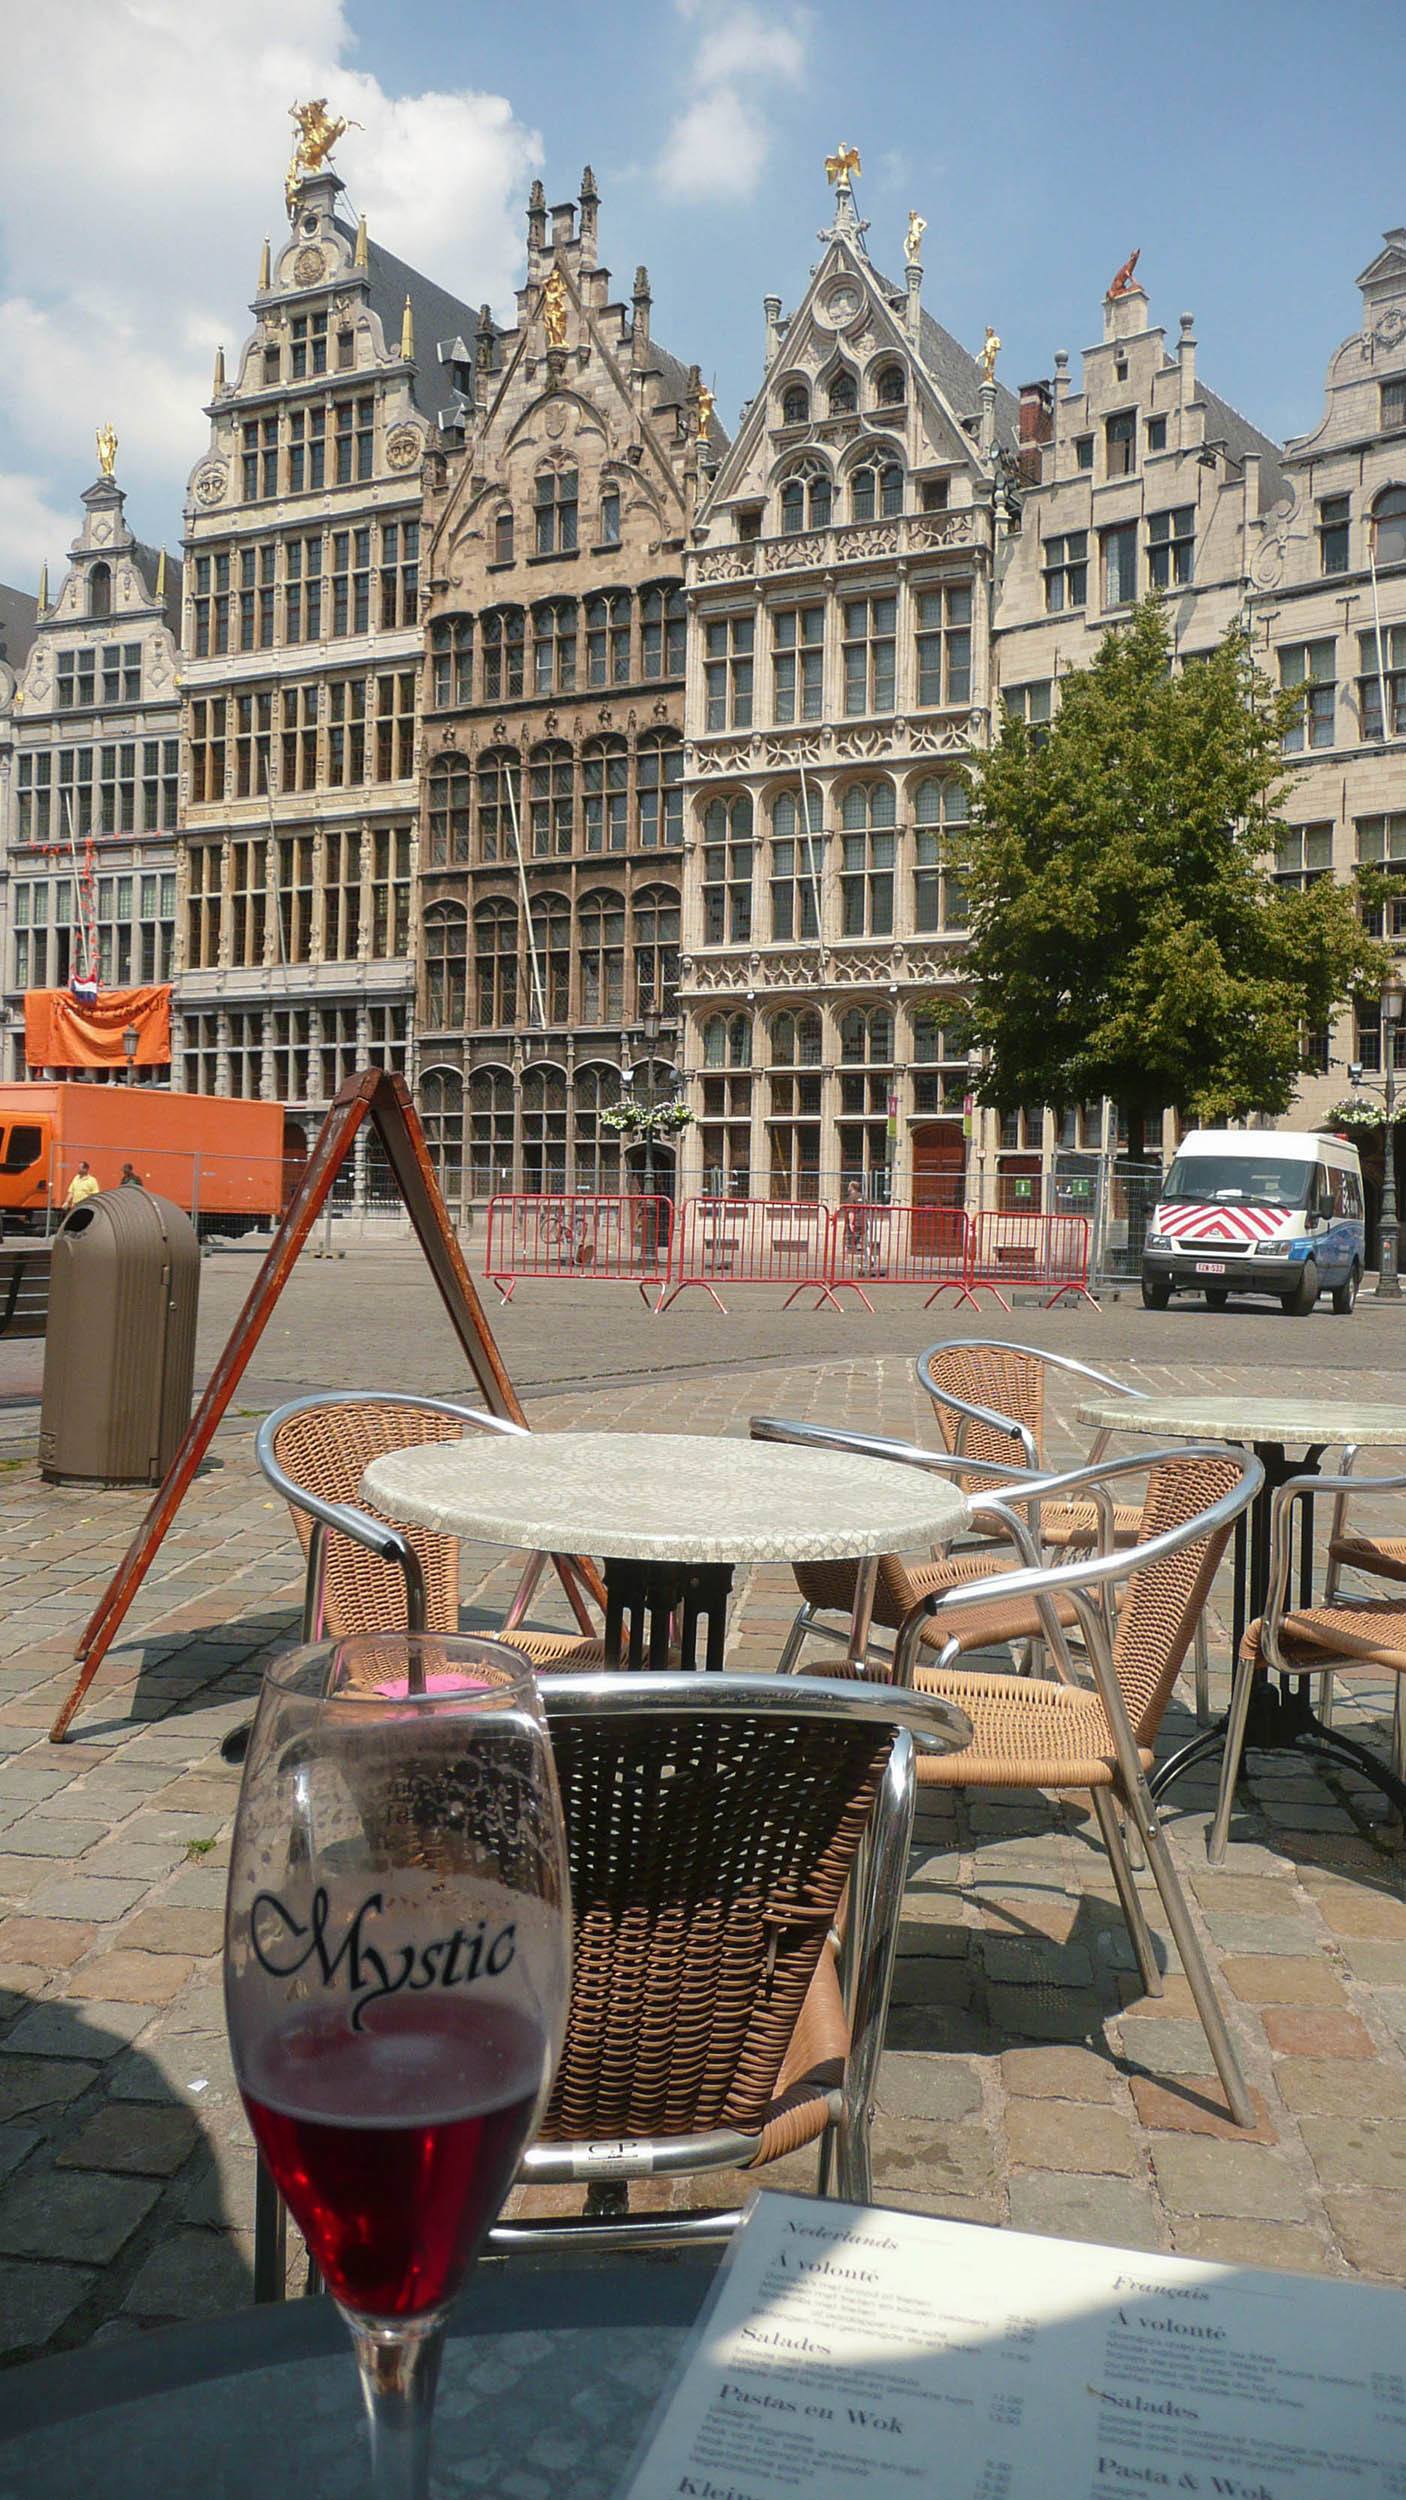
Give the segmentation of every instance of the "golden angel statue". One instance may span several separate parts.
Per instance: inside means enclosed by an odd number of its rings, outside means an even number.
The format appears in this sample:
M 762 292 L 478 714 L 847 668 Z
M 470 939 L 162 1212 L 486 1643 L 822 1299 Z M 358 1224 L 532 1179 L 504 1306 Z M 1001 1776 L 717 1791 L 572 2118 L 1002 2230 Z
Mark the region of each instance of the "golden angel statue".
M 547 343 L 551 349 L 565 346 L 568 305 L 568 294 L 565 280 L 560 266 L 554 266 L 542 289 L 540 306 Z
M 921 255 L 922 238 L 927 228 L 927 221 L 914 209 L 909 212 L 908 224 L 904 244 L 905 259 L 909 265 L 917 264 Z
M 839 190 L 849 190 L 852 177 L 863 173 L 858 147 L 842 142 L 837 151 L 825 160 L 825 169 L 828 181 Z
M 984 341 L 978 357 L 985 383 L 994 383 L 996 365 L 1002 342 L 992 326 L 987 324 Z
M 118 438 L 110 422 L 97 428 L 95 440 L 101 476 L 108 479 L 113 477 L 118 443 Z
M 285 193 L 290 219 L 294 213 L 298 187 L 304 177 L 318 170 L 325 164 L 337 142 L 348 129 L 362 126 L 346 118 L 331 119 L 327 111 L 326 97 L 291 106 L 289 116 L 298 126 L 298 137 L 294 145 L 285 186 Z

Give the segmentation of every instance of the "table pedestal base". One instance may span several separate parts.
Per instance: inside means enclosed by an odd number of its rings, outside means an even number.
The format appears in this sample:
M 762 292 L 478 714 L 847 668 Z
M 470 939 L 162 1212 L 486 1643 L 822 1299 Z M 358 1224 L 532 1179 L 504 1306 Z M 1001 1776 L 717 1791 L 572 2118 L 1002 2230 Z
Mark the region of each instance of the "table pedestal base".
M 607 1667 L 665 1671 L 675 1665 L 686 1672 L 703 1665 L 709 1672 L 723 1671 L 728 1603 L 735 1570 L 731 1564 L 684 1564 L 607 1559 L 604 1566 L 607 1601 L 605 1637 Z M 677 1615 L 679 1626 L 678 1658 L 670 1657 L 670 1623 Z M 700 1623 L 705 1629 L 704 1657 L 697 1656 Z

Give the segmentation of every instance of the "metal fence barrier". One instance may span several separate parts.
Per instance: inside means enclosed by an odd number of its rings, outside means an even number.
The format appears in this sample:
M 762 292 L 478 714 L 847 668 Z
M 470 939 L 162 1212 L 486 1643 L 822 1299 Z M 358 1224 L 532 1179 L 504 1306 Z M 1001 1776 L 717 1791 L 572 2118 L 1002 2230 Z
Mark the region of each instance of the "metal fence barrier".
M 837 1302 L 839 1291 L 849 1287 L 872 1312 L 868 1289 L 876 1284 L 926 1285 L 929 1289 L 925 1309 L 948 1286 L 960 1286 L 965 1282 L 971 1221 L 959 1204 L 850 1203 L 836 1209 L 831 1218 L 827 1280 L 830 1300 Z
M 784 1308 L 803 1290 L 814 1288 L 819 1296 L 814 1308 L 836 1299 L 828 1274 L 831 1209 L 822 1202 L 696 1198 L 687 1200 L 678 1211 L 665 1284 L 657 1309 L 660 1315 L 690 1286 L 705 1290 L 721 1312 L 727 1310 L 716 1288 L 719 1279 L 735 1284 L 781 1284 L 790 1287 Z
M 587 1194 L 562 1196 L 496 1195 L 489 1203 L 484 1273 L 508 1303 L 521 1279 L 574 1276 L 586 1281 L 633 1282 L 647 1304 L 651 1288 L 663 1288 L 668 1278 L 674 1212 L 670 1200 L 661 1196 Z
M 1045 1293 L 1047 1309 L 1069 1294 L 1098 1307 L 1089 1283 L 1091 1240 L 1089 1221 L 1083 1216 L 1025 1214 L 987 1211 L 968 1220 L 965 1270 L 958 1293 L 958 1304 L 967 1300 L 977 1309 L 981 1292 L 989 1290 L 1008 1313 L 1012 1309 L 1006 1291 L 1023 1285 Z

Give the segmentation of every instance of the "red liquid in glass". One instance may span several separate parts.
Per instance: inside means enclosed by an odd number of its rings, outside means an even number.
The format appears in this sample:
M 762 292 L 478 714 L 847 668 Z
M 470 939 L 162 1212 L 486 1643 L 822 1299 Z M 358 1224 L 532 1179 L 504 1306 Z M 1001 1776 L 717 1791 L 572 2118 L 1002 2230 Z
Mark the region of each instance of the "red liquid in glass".
M 242 2094 L 257 2144 L 334 2298 L 356 2313 L 378 2318 L 410 2317 L 434 2309 L 453 2296 L 506 2194 L 527 2136 L 546 2058 L 542 2033 L 517 2009 L 501 2002 L 469 2004 L 443 1999 L 413 2002 L 359 2034 L 350 2031 L 345 2007 L 305 2013 L 268 2035 L 250 2061 Z

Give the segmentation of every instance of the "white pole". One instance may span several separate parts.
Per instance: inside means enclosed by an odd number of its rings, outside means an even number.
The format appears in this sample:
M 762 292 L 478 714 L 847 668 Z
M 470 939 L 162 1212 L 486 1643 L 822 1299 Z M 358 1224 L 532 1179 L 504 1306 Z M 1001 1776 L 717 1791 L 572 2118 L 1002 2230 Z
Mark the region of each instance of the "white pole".
M 74 907 L 75 921 L 82 944 L 84 975 L 93 978 L 97 970 L 95 934 L 84 913 L 82 877 L 77 849 L 72 794 L 66 791 L 65 802 L 74 884 Z
M 1379 691 L 1382 719 L 1382 736 L 1384 745 L 1393 733 L 1388 720 L 1387 689 L 1382 628 L 1380 615 L 1376 553 L 1376 522 L 1373 518 L 1368 524 L 1368 550 L 1372 589 Z
M 539 1027 L 545 1032 L 546 1024 L 544 998 L 534 934 L 532 925 L 519 820 L 511 765 L 511 761 L 504 768 L 518 869 L 522 908 L 525 923 L 531 976 Z
M 807 862 L 812 886 L 817 926 L 816 941 L 822 971 L 825 964 L 826 951 L 824 933 L 822 879 L 816 864 L 816 856 L 811 827 L 811 813 L 809 791 L 804 765 L 798 762 L 805 831 Z

